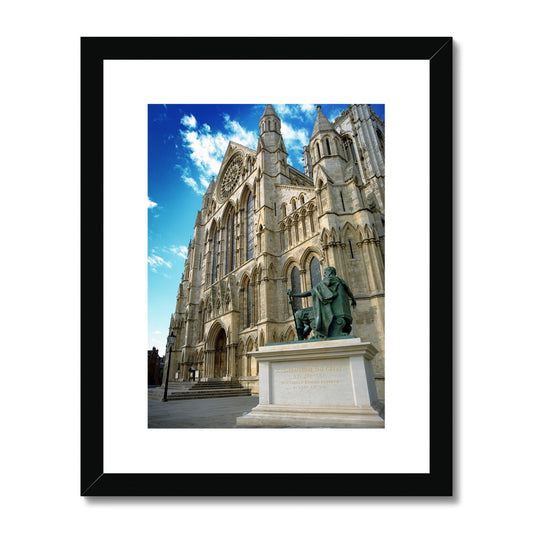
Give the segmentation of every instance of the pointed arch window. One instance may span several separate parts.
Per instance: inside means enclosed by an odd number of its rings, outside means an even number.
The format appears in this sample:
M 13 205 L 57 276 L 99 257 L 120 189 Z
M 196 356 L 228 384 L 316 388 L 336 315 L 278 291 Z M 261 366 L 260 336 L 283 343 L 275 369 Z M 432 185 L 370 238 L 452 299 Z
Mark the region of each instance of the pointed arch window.
M 236 210 L 232 209 L 228 217 L 226 228 L 227 243 L 226 254 L 226 274 L 227 274 L 235 269 L 236 259 L 236 234 L 235 230 L 236 222 L 235 211 Z
M 254 254 L 254 241 L 253 237 L 254 221 L 254 212 L 253 197 L 251 193 L 248 196 L 246 212 L 247 227 L 246 238 L 246 261 L 252 258 Z
M 217 276 L 217 266 L 218 244 L 218 229 L 216 229 L 214 235 L 213 251 L 212 264 L 212 283 L 216 282 Z
M 315 212 L 314 207 L 313 205 L 310 209 L 309 213 L 310 225 L 311 229 L 311 233 L 314 233 L 315 231 L 314 220 Z
M 247 328 L 251 326 L 252 316 L 252 289 L 251 284 L 249 278 L 246 283 L 245 291 L 246 295 L 246 320 L 245 327 Z
M 353 144 L 352 139 L 348 137 L 347 136 L 344 140 L 344 144 L 346 153 L 348 159 L 353 159 L 351 160 L 356 161 L 356 156 Z
M 299 269 L 295 266 L 291 272 L 291 290 L 295 293 L 301 293 L 301 278 Z M 294 309 L 297 310 L 302 308 L 302 298 L 295 298 L 293 302 Z
M 322 275 L 321 274 L 321 270 L 319 260 L 315 257 L 311 258 L 310 266 L 311 286 L 313 287 L 318 284 L 321 280 Z
M 331 155 L 331 150 L 330 143 L 328 138 L 325 139 L 326 145 L 326 151 L 327 155 Z

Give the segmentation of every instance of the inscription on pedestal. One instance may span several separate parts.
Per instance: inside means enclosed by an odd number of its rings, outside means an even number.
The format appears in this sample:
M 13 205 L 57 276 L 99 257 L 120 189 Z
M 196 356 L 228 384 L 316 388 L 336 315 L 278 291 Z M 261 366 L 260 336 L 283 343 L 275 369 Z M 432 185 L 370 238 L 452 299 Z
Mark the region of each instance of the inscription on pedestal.
M 311 361 L 271 363 L 271 385 L 272 389 L 271 402 L 275 404 L 324 405 L 354 405 L 353 393 L 349 363 L 346 359 L 336 359 L 325 362 Z

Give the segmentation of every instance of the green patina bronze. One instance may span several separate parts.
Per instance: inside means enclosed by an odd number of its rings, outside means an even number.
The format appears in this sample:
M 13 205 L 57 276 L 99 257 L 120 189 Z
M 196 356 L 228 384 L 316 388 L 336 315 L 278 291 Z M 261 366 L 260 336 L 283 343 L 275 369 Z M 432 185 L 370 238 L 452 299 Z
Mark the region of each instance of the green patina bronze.
M 352 318 L 350 306 L 356 307 L 356 301 L 347 283 L 336 275 L 336 268 L 327 266 L 324 271 L 324 278 L 309 291 L 294 294 L 291 290 L 287 291 L 293 311 L 299 341 L 306 340 L 312 329 L 315 340 L 346 336 L 352 331 Z M 294 298 L 312 296 L 312 307 L 301 309 L 294 312 Z

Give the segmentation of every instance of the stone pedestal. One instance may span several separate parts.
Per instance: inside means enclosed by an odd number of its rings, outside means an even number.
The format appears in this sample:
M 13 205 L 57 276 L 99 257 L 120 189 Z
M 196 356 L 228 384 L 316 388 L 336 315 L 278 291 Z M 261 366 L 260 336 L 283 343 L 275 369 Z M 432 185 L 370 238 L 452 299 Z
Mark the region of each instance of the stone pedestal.
M 237 427 L 345 427 L 384 428 L 384 421 L 373 406 L 377 401 L 377 397 L 373 371 L 371 362 L 377 351 L 371 343 L 362 342 L 360 338 L 347 337 L 320 341 L 306 341 L 283 344 L 272 344 L 261 347 L 253 355 L 259 364 L 259 404 L 249 413 L 237 418 Z

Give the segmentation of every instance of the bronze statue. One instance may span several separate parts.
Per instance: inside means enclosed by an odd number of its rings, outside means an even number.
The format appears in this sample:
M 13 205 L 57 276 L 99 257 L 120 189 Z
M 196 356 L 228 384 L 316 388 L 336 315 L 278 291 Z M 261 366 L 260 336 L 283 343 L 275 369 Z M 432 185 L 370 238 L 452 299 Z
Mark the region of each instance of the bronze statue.
M 290 290 L 287 291 L 293 309 L 298 339 L 304 341 L 313 329 L 315 339 L 324 339 L 348 335 L 352 329 L 352 319 L 350 307 L 350 300 L 352 307 L 356 307 L 356 301 L 347 283 L 336 275 L 336 268 L 327 266 L 324 271 L 324 278 L 309 291 L 301 293 L 294 293 Z M 312 296 L 312 307 L 301 309 L 294 312 L 293 298 Z

